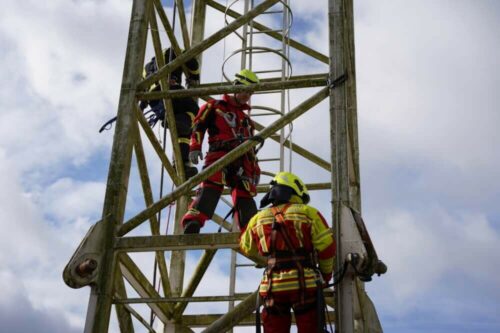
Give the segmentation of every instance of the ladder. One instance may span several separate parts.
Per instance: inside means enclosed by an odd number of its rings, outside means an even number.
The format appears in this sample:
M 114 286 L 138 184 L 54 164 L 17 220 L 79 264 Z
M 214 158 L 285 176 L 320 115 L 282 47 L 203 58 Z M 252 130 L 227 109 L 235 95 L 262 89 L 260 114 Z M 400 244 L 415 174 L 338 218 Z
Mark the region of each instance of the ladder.
M 260 17 L 267 16 L 276 26 L 263 31 L 254 29 L 254 19 L 244 25 L 241 32 L 234 31 L 241 41 L 241 48 L 233 51 L 225 60 L 222 67 L 222 73 L 226 80 L 230 82 L 230 75 L 226 74 L 225 66 L 233 57 L 240 56 L 240 69 L 249 68 L 262 79 L 267 77 L 278 78 L 283 81 L 288 80 L 292 74 L 292 66 L 289 59 L 290 49 L 286 39 L 290 37 L 293 16 L 288 0 L 282 0 L 274 6 L 262 13 Z M 267 106 L 260 106 L 252 103 L 252 110 L 258 110 L 258 113 L 252 113 L 252 119 L 267 117 L 275 118 L 285 115 L 288 109 L 288 91 L 284 89 L 279 90 L 258 92 L 254 94 L 274 97 L 279 99 L 279 107 L 275 109 Z M 285 139 L 291 141 L 292 123 L 288 127 L 288 136 L 285 128 L 279 129 L 279 153 L 276 157 L 258 158 L 264 175 L 273 176 L 272 172 L 265 171 L 263 163 L 279 162 L 279 171 L 285 171 Z M 239 263 L 238 258 L 242 259 L 234 249 L 231 253 L 230 272 L 229 295 L 234 296 L 236 292 L 237 268 L 255 266 L 251 263 Z M 243 2 L 243 15 L 263 1 L 247 0 L 234 0 L 227 8 L 225 15 L 225 23 L 229 24 L 228 12 L 235 4 Z M 266 33 L 277 33 L 282 36 L 281 41 L 269 41 L 258 37 Z M 280 60 L 278 64 L 259 61 L 254 58 L 263 56 L 276 58 Z M 288 171 L 292 168 L 292 153 L 289 149 L 288 162 L 289 160 Z M 228 311 L 232 311 L 236 301 L 229 301 Z M 238 227 L 233 222 L 232 231 L 237 233 Z M 231 206 L 228 200 L 223 200 L 227 205 Z

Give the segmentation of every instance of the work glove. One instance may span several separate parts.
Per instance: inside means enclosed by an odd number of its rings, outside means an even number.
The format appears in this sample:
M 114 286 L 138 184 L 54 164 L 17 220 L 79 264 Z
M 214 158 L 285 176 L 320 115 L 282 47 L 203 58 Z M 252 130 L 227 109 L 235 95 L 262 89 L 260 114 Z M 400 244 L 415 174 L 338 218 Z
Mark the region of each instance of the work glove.
M 200 162 L 198 161 L 203 159 L 203 157 L 202 152 L 199 150 L 193 150 L 195 151 L 190 151 L 189 155 L 189 159 L 191 162 L 192 163 L 196 165 Z

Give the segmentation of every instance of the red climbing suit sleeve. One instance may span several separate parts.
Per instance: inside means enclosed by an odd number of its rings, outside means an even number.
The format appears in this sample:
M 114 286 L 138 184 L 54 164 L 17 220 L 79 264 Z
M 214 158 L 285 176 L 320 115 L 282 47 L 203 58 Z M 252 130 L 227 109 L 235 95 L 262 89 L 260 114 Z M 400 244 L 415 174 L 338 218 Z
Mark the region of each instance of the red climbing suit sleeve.
M 309 215 L 312 219 L 312 227 L 311 229 L 312 243 L 318 254 L 318 264 L 324 280 L 327 282 L 332 278 L 332 273 L 334 265 L 334 259 L 336 252 L 335 243 L 333 237 L 331 228 L 327 225 L 326 221 L 320 212 L 310 206 L 310 211 Z
M 208 127 L 208 121 L 214 108 L 212 108 L 214 101 L 210 101 L 200 107 L 197 115 L 194 119 L 193 124 L 193 130 L 191 135 L 190 144 L 190 151 L 197 151 L 195 150 L 201 151 L 201 149 L 205 133 Z

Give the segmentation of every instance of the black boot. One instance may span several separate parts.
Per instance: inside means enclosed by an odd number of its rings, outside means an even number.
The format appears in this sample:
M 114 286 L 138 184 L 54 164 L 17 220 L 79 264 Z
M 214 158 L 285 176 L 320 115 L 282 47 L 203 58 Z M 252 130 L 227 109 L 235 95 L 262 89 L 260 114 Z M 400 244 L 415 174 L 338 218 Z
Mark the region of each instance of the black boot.
M 198 169 L 191 164 L 189 158 L 189 144 L 181 140 L 187 140 L 185 139 L 179 138 L 179 145 L 181 152 L 181 157 L 184 164 L 185 173 L 186 177 L 186 180 L 194 176 L 198 173 Z
M 184 167 L 185 172 L 186 180 L 191 178 L 197 174 L 198 174 L 198 170 L 196 167 L 192 166 L 188 163 L 186 163 L 185 162 Z
M 191 221 L 187 221 L 184 225 L 184 234 L 199 234 L 200 232 L 201 226 L 199 221 L 193 220 L 189 220 Z

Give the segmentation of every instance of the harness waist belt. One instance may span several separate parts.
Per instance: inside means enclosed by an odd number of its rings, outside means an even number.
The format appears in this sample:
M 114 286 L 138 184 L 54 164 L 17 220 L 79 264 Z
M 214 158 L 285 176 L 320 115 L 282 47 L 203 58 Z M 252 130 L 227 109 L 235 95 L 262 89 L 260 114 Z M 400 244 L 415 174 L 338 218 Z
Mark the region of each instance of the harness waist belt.
M 209 152 L 225 151 L 229 152 L 230 151 L 236 147 L 245 140 L 235 139 L 230 139 L 232 140 L 222 141 L 217 141 L 209 143 Z
M 268 269 L 280 270 L 285 269 L 292 269 L 297 268 L 298 262 L 304 268 L 314 268 L 314 264 L 310 258 L 301 256 L 285 258 L 270 257 L 269 256 L 267 260 L 267 265 Z

